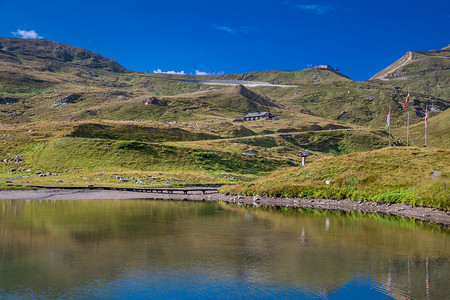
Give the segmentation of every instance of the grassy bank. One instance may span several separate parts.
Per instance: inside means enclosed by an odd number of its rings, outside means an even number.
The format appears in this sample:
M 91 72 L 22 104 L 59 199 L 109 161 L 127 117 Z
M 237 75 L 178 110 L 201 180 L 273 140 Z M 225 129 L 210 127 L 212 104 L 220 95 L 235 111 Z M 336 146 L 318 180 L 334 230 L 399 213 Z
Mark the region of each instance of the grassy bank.
M 92 184 L 109 186 L 114 185 L 125 184 L 115 176 L 134 178 L 134 180 L 126 181 L 126 185 L 133 185 L 135 179 L 143 179 L 146 185 L 155 186 L 159 185 L 168 186 L 186 184 L 215 184 L 232 183 L 237 178 L 244 176 L 260 176 L 275 170 L 279 166 L 289 166 L 291 162 L 283 160 L 274 161 L 266 158 L 219 151 L 204 151 L 197 149 L 136 141 L 118 141 L 102 139 L 84 138 L 72 138 L 63 138 L 35 141 L 20 146 L 24 163 L 1 163 L 0 168 L 0 173 L 2 177 L 17 184 L 74 185 Z M 45 177 L 41 174 L 50 174 Z
M 394 147 L 368 152 L 356 153 L 335 157 L 319 159 L 303 167 L 298 167 L 282 169 L 248 184 L 243 184 L 225 188 L 223 192 L 251 195 L 255 194 L 264 195 L 315 198 L 366 200 L 394 203 L 406 203 L 423 206 L 450 209 L 450 192 L 448 186 L 450 174 L 450 151 L 442 149 L 421 147 Z
M 382 131 L 374 130 L 346 129 L 324 130 L 326 124 L 322 126 L 318 125 L 317 131 L 300 131 L 295 122 L 281 120 L 277 121 L 248 122 L 247 126 L 254 126 L 252 131 L 242 125 L 223 121 L 172 123 L 149 121 L 145 122 L 109 121 L 92 121 L 67 122 L 38 122 L 0 127 L 0 188 L 5 186 L 5 181 L 11 181 L 18 185 L 60 185 L 83 186 L 91 184 L 108 186 L 125 185 L 133 186 L 136 179 L 143 179 L 146 186 L 167 186 L 193 184 L 226 184 L 251 181 L 278 169 L 298 165 L 301 151 L 310 151 L 310 162 L 323 156 L 343 154 L 356 151 L 365 151 L 385 146 L 387 142 L 386 134 Z M 292 130 L 294 134 L 258 136 L 265 124 L 274 129 L 270 133 L 288 132 Z M 15 158 L 20 155 L 24 162 L 4 162 Z M 123 182 L 117 176 L 135 179 Z

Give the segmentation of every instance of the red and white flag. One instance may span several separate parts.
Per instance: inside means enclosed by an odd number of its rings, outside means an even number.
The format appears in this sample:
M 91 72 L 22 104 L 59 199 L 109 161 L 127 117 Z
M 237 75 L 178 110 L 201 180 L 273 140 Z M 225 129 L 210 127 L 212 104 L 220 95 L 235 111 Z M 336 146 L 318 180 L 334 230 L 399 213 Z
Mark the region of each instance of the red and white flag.
M 427 127 L 428 113 L 428 111 L 426 107 L 425 120 L 425 127 Z
M 410 94 L 409 91 L 405 102 L 403 108 L 405 109 L 408 102 L 409 102 L 410 96 Z
M 387 126 L 390 126 L 390 116 L 391 112 L 390 111 L 390 106 L 389 108 L 387 118 Z

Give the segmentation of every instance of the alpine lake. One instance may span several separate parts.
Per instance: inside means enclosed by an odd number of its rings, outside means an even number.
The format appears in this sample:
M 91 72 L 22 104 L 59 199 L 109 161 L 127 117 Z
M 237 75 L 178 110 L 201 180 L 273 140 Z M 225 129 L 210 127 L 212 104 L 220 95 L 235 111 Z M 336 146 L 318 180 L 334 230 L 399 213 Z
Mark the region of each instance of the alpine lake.
M 450 230 L 431 224 L 385 216 L 310 210 L 276 210 L 238 207 L 215 202 L 127 200 L 0 200 L 0 299 L 51 299 L 160 298 L 167 299 L 229 298 L 340 299 L 450 299 Z

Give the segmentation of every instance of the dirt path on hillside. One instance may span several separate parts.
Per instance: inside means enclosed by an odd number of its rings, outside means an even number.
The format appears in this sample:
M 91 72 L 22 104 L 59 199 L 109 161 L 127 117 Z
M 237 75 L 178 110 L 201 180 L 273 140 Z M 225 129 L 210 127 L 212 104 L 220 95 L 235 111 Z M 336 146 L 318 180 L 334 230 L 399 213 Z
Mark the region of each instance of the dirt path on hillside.
M 292 87 L 297 87 L 298 85 L 273 84 L 268 82 L 255 81 L 241 80 L 213 80 L 191 79 L 187 79 L 171 78 L 159 76 L 145 75 L 137 75 L 143 77 L 159 79 L 165 80 L 176 81 L 195 83 L 203 84 L 208 85 L 223 85 L 227 86 L 232 85 L 242 85 L 248 87 L 266 86 L 275 87 L 281 87 L 285 88 Z
M 191 200 L 204 201 L 219 201 L 240 206 L 249 206 L 279 208 L 283 207 L 292 208 L 305 208 L 342 211 L 348 212 L 353 211 L 397 216 L 412 219 L 438 224 L 445 227 L 450 227 L 450 211 L 400 204 L 381 203 L 366 201 L 337 200 L 323 199 L 284 198 L 255 196 L 227 195 L 218 193 L 204 194 L 200 193 L 187 195 L 181 194 L 148 193 L 119 191 L 82 189 L 72 190 L 49 189 L 42 189 L 38 190 L 0 190 L 0 199 L 13 200 L 75 200 L 90 199 L 94 200 L 111 199 L 142 199 L 187 201 Z

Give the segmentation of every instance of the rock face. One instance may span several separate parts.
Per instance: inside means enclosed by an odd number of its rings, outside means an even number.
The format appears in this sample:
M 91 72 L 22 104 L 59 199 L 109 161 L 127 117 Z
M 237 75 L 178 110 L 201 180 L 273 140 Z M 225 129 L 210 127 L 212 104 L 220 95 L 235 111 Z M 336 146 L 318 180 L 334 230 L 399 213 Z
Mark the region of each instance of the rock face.
M 250 90 L 245 87 L 246 86 L 240 85 L 236 85 L 238 86 L 233 87 L 233 92 L 237 93 L 250 100 L 265 106 L 270 107 L 280 107 L 274 100 L 269 97 L 260 94 Z
M 81 95 L 79 94 L 71 94 L 67 96 L 59 99 L 56 102 L 56 104 L 61 104 L 74 103 L 81 98 Z
M 159 106 L 161 105 L 160 101 L 156 98 L 155 97 L 151 97 L 144 100 L 144 105 L 155 105 Z
M 428 105 L 428 111 L 434 113 L 436 113 L 444 111 L 450 107 L 447 103 L 441 100 L 432 98 L 424 101 L 417 100 L 417 99 L 413 100 L 412 104 L 415 109 L 415 112 L 418 117 L 423 118 L 425 117 L 426 108 Z
M 93 110 L 86 110 L 85 109 L 84 114 L 93 115 L 97 115 L 97 112 Z
M 0 104 L 11 104 L 15 103 L 19 101 L 20 100 L 15 98 L 9 97 L 5 97 L 1 98 L 0 96 Z

